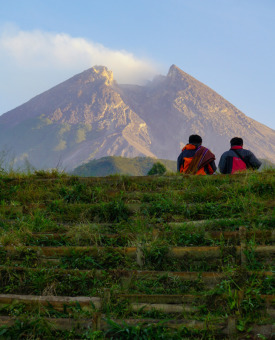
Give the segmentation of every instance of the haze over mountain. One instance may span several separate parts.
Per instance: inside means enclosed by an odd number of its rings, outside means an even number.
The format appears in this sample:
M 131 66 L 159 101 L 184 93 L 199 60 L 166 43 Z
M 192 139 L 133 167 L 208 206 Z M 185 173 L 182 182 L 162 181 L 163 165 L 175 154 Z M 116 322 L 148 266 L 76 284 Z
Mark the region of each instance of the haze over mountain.
M 216 155 L 218 161 L 221 153 L 229 148 L 229 140 L 236 135 L 244 138 L 245 147 L 250 149 L 259 157 L 275 162 L 275 131 L 248 117 L 214 91 L 181 70 L 173 64 L 166 76 L 159 76 L 144 86 L 118 84 L 113 78 L 113 73 L 103 66 L 95 66 L 35 97 L 26 103 L 0 116 L 0 149 L 8 148 L 15 156 L 16 165 L 28 159 L 33 166 L 40 168 L 54 167 L 60 165 L 68 170 L 92 159 L 112 155 L 128 157 L 144 156 L 175 160 L 190 134 L 198 133 L 202 136 L 204 145 L 210 148 Z

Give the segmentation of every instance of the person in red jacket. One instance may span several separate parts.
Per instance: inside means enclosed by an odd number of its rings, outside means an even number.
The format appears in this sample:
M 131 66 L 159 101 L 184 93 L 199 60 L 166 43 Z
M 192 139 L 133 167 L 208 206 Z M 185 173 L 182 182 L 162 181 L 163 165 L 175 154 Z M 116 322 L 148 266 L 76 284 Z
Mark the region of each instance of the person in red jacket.
M 221 157 L 218 165 L 221 173 L 224 174 L 232 174 L 238 171 L 243 171 L 247 169 L 258 169 L 262 164 L 255 156 L 252 152 L 243 148 L 243 139 L 238 137 L 233 137 L 230 142 L 231 146 L 230 150 L 223 153 Z
M 177 170 L 182 173 L 189 174 L 205 175 L 207 174 L 212 175 L 216 170 L 215 159 L 215 155 L 208 149 L 202 146 L 202 138 L 198 135 L 190 135 L 189 138 L 189 142 L 183 149 L 177 160 Z

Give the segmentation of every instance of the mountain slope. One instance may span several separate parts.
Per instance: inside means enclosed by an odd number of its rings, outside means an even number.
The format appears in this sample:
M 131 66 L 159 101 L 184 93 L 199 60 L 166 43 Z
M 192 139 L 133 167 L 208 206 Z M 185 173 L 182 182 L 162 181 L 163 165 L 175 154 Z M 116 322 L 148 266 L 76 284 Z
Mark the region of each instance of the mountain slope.
M 148 125 L 152 142 L 152 152 L 159 157 L 164 158 L 175 159 L 178 155 L 180 150 L 179 145 L 183 146 L 188 140 L 189 134 L 200 134 L 203 139 L 203 144 L 209 147 L 218 157 L 223 152 L 229 148 L 229 142 L 232 137 L 237 136 L 243 136 L 245 147 L 249 148 L 261 157 L 275 161 L 275 131 L 265 126 L 246 116 L 239 110 L 214 91 L 184 72 L 174 65 L 172 65 L 166 77 L 159 77 L 146 87 L 128 86 L 121 86 L 122 91 L 121 94 L 123 99 Z
M 222 152 L 229 148 L 229 140 L 235 136 L 243 137 L 246 148 L 250 149 L 259 157 L 275 162 L 275 131 L 249 118 L 218 94 L 172 64 L 167 76 L 159 76 L 144 86 L 118 84 L 114 81 L 112 72 L 102 66 L 96 66 L 77 75 L 32 99 L 28 102 L 0 116 L 0 149 L 8 148 L 15 155 L 15 164 L 20 165 L 26 158 L 36 167 L 54 167 L 58 165 L 70 170 L 83 163 L 93 159 L 111 155 L 127 157 L 142 156 L 175 160 L 190 134 L 199 133 L 203 138 L 203 144 L 211 149 L 216 155 L 218 159 Z
M 94 67 L 70 79 L 0 117 L 0 146 L 8 145 L 15 153 L 17 162 L 22 161 L 26 156 L 34 166 L 43 167 L 53 167 L 60 163 L 65 167 L 69 169 L 87 160 L 108 155 L 121 155 L 131 157 L 140 155 L 154 157 L 149 147 L 151 143 L 145 122 L 122 101 L 120 94 L 116 91 L 112 73 L 104 67 Z

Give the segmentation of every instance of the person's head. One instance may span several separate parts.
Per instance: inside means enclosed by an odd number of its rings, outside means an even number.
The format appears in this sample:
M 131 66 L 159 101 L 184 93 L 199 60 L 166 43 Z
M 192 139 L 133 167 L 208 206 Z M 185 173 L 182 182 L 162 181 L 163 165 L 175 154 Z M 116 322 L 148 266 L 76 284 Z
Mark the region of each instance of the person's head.
M 235 137 L 231 139 L 230 142 L 231 146 L 243 146 L 243 139 L 239 137 Z
M 196 145 L 201 145 L 202 143 L 202 138 L 198 135 L 190 135 L 189 138 L 189 144 L 192 144 L 198 146 Z

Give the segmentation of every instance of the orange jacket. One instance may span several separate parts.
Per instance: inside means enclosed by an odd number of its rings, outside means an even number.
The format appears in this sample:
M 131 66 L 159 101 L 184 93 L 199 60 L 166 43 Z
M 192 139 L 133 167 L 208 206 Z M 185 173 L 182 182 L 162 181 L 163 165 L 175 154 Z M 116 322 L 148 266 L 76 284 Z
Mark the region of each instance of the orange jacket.
M 206 153 L 207 156 L 206 161 L 202 162 L 203 166 L 198 166 L 198 170 L 196 172 L 197 175 L 201 175 L 212 174 L 216 171 L 216 166 L 214 161 L 215 157 L 208 149 L 199 146 L 199 147 L 192 144 L 187 144 L 182 150 L 182 151 L 178 158 L 177 163 L 178 167 L 178 171 L 184 173 L 188 172 L 189 167 L 195 155 L 199 150 L 201 148 L 203 148 L 204 152 L 204 153 L 200 158 L 200 160 L 202 160 Z

